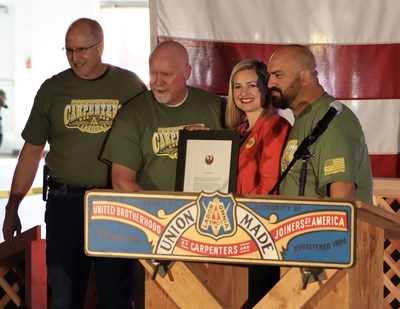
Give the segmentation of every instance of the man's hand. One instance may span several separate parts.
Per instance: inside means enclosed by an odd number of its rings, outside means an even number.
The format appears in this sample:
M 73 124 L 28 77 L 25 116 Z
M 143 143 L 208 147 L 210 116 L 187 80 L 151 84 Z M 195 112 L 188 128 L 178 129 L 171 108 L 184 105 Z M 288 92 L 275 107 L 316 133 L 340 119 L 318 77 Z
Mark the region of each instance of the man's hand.
M 7 210 L 7 207 L 4 221 L 3 226 L 3 236 L 5 241 L 9 243 L 11 243 L 13 239 L 15 231 L 17 237 L 20 237 L 22 228 L 19 216 L 18 215 L 17 211 L 13 210 Z
M 208 130 L 210 129 L 201 124 L 195 124 L 193 125 L 189 125 L 184 127 L 184 129 L 189 131 L 204 130 Z
M 18 209 L 21 202 L 26 195 L 34 180 L 43 152 L 44 146 L 38 146 L 31 144 L 25 142 L 20 152 L 17 164 L 12 181 L 10 196 L 6 208 L 5 217 L 3 225 L 3 234 L 5 241 L 11 243 L 15 233 L 18 238 L 21 234 L 21 222 L 18 213 Z

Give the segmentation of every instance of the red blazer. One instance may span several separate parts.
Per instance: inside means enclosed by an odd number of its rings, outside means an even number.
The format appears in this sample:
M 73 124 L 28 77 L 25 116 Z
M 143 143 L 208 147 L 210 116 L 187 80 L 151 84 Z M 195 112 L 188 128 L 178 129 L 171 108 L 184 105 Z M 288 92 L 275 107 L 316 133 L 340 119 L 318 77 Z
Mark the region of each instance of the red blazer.
M 250 133 L 241 144 L 239 154 L 239 161 L 236 194 L 267 194 L 272 189 L 279 177 L 280 173 L 280 162 L 283 151 L 291 126 L 289 122 L 284 118 L 278 115 L 274 115 L 265 120 L 261 115 Z

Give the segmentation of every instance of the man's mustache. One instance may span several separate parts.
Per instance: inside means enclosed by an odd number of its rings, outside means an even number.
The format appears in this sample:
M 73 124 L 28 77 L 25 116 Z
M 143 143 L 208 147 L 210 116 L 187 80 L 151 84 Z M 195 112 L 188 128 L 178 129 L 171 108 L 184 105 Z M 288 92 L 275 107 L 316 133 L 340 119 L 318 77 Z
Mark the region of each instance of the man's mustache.
M 270 92 L 271 92 L 275 91 L 281 94 L 282 96 L 282 92 L 280 88 L 276 87 L 273 87 L 269 88 Z

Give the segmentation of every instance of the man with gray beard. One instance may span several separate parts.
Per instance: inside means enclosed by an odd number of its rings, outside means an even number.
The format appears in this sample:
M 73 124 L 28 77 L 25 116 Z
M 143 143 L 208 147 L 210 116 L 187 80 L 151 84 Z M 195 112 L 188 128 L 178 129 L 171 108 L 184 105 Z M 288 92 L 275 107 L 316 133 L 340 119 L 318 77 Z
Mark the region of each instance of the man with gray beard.
M 198 88 L 187 86 L 185 82 L 189 79 L 191 72 L 188 53 L 184 46 L 175 41 L 165 41 L 157 46 L 149 57 L 151 91 L 141 95 L 126 104 L 119 114 L 105 146 L 102 156 L 104 160 L 112 163 L 112 181 L 114 189 L 129 191 L 150 190 L 175 191 L 175 183 L 179 136 L 179 130 L 186 129 L 192 130 L 203 129 L 221 129 L 223 125 L 223 102 L 221 97 L 207 92 Z

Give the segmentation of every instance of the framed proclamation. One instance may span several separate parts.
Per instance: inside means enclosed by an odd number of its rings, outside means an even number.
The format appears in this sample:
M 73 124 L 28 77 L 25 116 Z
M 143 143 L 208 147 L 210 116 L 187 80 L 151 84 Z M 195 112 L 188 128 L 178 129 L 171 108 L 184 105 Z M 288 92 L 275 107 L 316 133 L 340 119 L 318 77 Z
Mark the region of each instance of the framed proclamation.
M 198 130 L 194 131 L 182 130 L 179 133 L 178 156 L 177 164 L 176 185 L 175 190 L 186 192 L 213 192 L 218 191 L 222 193 L 235 193 L 238 163 L 239 147 L 240 134 L 235 130 L 230 130 Z

